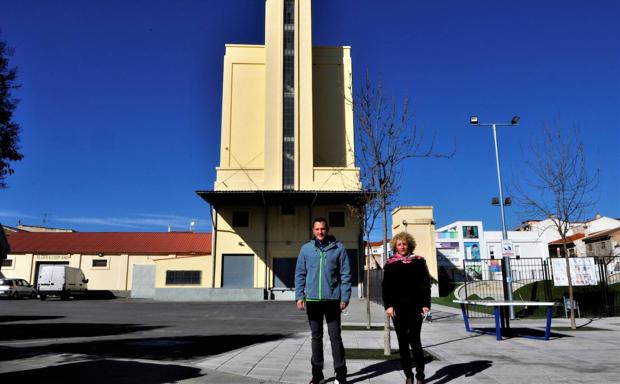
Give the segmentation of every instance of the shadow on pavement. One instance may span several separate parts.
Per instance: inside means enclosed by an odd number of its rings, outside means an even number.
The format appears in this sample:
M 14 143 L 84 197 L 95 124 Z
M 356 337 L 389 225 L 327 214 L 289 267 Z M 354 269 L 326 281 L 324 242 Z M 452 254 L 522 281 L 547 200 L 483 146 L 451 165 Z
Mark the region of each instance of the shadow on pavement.
M 75 354 L 88 355 L 91 359 L 106 358 L 146 359 L 166 361 L 184 360 L 219 354 L 258 343 L 276 340 L 286 336 L 274 333 L 273 335 L 234 335 L 200 336 L 167 337 L 157 338 L 141 338 L 91 341 L 55 344 L 42 346 L 14 348 L 8 347 L 0 347 L 0 361 L 14 360 L 51 354 Z
M 401 369 L 400 358 L 395 360 L 388 360 L 373 364 L 367 366 L 355 372 L 347 374 L 349 378 L 346 382 L 351 383 L 362 382 L 371 379 L 375 377 L 380 376 L 393 371 L 397 371 Z M 433 361 L 434 357 L 426 351 L 425 352 L 424 360 L 426 365 L 432 361 Z M 358 375 L 363 375 L 358 377 L 353 378 L 350 376 L 356 376 Z
M 463 376 L 468 377 L 473 376 L 492 366 L 492 362 L 488 360 L 477 360 L 466 363 L 452 364 L 439 369 L 431 376 L 426 378 L 426 382 L 436 384 L 444 384 Z
M 29 323 L 27 324 L 0 324 L 0 341 L 15 340 L 26 340 L 55 338 L 74 337 L 90 337 L 116 335 L 161 328 L 158 326 L 141 326 L 133 324 L 111 324 L 101 323 L 97 324 L 85 323 Z
M 24 315 L 22 316 L 6 315 L 2 315 L 4 316 L 0 316 L 0 323 L 8 322 L 25 321 L 47 320 L 54 319 L 62 318 L 65 316 L 28 316 Z
M 508 330 L 503 332 L 503 336 L 506 338 L 517 337 L 533 337 L 542 338 L 545 334 L 544 330 L 529 328 L 514 328 L 512 327 Z M 481 331 L 485 334 L 494 336 L 496 331 L 494 327 L 492 328 L 488 327 L 488 328 L 481 327 L 479 328 L 474 328 L 478 331 Z M 559 333 L 551 331 L 550 334 L 550 339 L 555 338 L 574 337 L 569 335 Z
M 116 297 L 111 291 L 107 290 L 88 290 L 84 296 L 84 299 L 89 300 L 112 300 L 116 299 Z
M 387 360 L 381 362 L 369 365 L 361 369 L 356 372 L 352 372 L 348 374 L 348 378 L 347 382 L 352 383 L 363 382 L 368 380 L 388 373 L 394 371 L 400 370 L 400 360 Z M 363 375 L 358 377 L 352 378 L 352 376 L 356 376 L 358 375 Z
M 0 382 L 5 383 L 105 383 L 126 384 L 133 383 L 150 384 L 169 383 L 201 376 L 200 369 L 178 365 L 146 363 L 142 362 L 107 360 L 102 360 L 77 362 L 36 369 L 5 373 L 0 374 Z

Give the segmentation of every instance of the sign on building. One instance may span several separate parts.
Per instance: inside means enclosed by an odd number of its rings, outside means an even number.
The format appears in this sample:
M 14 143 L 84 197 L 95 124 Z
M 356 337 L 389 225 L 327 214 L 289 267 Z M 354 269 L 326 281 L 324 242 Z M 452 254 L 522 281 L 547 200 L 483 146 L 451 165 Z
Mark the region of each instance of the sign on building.
M 579 257 L 577 258 L 569 258 L 569 263 L 572 285 L 577 286 L 598 285 L 598 277 L 596 265 L 593 257 Z M 552 263 L 554 286 L 568 286 L 568 280 L 566 268 L 566 262 L 565 258 L 551 258 Z

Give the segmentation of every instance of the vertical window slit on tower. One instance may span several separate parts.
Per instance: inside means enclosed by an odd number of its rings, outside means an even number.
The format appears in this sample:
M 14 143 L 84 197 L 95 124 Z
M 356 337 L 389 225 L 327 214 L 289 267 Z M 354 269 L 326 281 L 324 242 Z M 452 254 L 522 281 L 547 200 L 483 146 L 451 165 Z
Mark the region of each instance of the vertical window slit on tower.
M 295 34 L 295 4 L 294 0 L 284 0 L 283 51 L 283 174 L 283 190 L 293 190 L 295 177 L 294 173 L 295 143 L 294 126 L 295 116 L 295 85 L 294 80 L 295 46 L 294 42 Z

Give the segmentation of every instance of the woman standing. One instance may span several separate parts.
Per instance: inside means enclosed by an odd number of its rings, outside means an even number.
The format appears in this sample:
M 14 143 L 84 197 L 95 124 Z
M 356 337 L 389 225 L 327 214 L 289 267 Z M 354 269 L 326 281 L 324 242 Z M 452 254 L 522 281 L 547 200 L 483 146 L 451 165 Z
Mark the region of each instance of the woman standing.
M 406 377 L 406 384 L 413 384 L 413 377 L 411 351 L 413 352 L 413 363 L 415 363 L 417 384 L 424 384 L 424 356 L 420 337 L 422 322 L 430 310 L 430 275 L 424 258 L 413 253 L 416 243 L 413 237 L 404 231 L 394 236 L 391 242 L 392 250 L 394 254 L 385 267 L 382 288 L 384 306 L 387 314 L 393 320 L 398 340 L 401 363 L 402 368 Z

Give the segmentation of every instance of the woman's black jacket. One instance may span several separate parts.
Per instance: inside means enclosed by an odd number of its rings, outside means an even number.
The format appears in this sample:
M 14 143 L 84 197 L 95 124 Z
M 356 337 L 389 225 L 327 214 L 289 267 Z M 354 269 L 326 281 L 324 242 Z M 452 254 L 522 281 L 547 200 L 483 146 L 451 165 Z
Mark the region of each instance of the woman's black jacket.
M 391 262 L 387 264 L 384 269 L 384 275 L 382 285 L 382 293 L 384 308 L 397 307 L 404 305 L 412 305 L 421 309 L 423 307 L 431 308 L 431 284 L 429 272 L 424 258 L 417 256 L 413 256 L 407 264 L 402 261 Z

